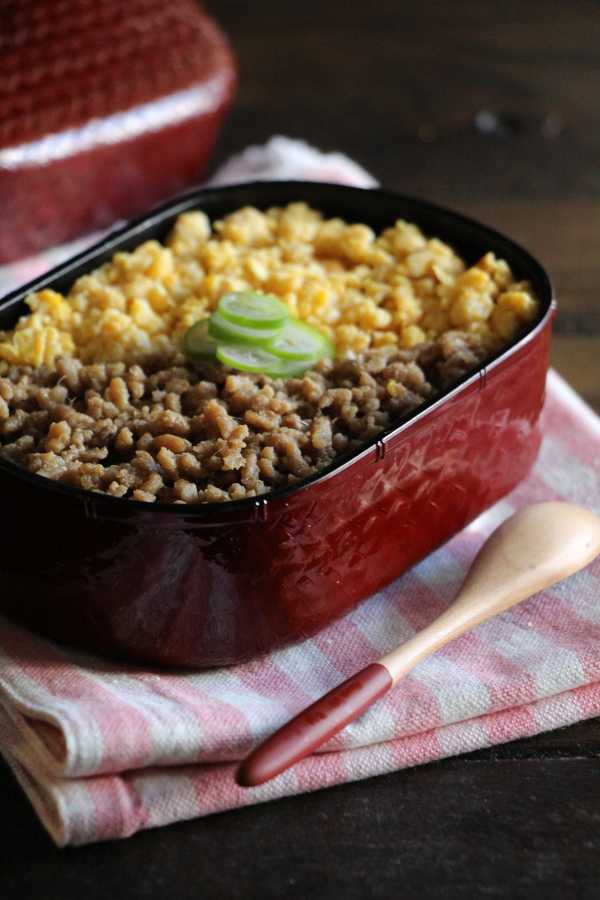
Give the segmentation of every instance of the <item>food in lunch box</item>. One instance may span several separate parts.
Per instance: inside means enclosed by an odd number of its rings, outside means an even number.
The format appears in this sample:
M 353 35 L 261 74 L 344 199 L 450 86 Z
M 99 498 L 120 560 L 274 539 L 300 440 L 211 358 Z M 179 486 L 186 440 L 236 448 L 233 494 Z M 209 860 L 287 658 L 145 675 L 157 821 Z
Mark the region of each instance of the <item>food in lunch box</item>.
M 469 268 L 452 249 L 437 238 L 426 238 L 416 226 L 400 220 L 377 237 L 368 226 L 328 218 L 300 202 L 262 212 L 247 206 L 212 224 L 200 210 L 180 215 L 164 245 L 150 240 L 130 253 L 118 252 L 107 264 L 77 280 L 66 297 L 46 289 L 28 297 L 31 312 L 0 338 L 0 456 L 48 478 L 112 496 L 154 502 L 192 503 L 250 498 L 308 477 L 373 435 L 461 376 L 514 337 L 535 316 L 538 304 L 527 282 L 515 282 L 508 264 L 489 253 Z

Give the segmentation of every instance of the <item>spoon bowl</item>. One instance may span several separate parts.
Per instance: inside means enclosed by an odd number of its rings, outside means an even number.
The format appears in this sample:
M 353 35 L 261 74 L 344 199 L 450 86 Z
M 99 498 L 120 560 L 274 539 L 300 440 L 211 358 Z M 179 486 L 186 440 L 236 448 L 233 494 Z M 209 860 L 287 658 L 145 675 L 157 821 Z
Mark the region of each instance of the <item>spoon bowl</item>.
M 450 605 L 434 622 L 389 653 L 338 686 L 298 715 L 252 752 L 240 766 L 237 776 L 237 783 L 245 787 L 257 786 L 273 778 L 309 754 L 361 714 L 420 662 L 445 644 L 466 631 L 583 568 L 600 553 L 600 520 L 592 513 L 580 507 L 564 503 L 539 503 L 521 510 L 504 522 L 486 541 L 475 558 L 459 591 Z

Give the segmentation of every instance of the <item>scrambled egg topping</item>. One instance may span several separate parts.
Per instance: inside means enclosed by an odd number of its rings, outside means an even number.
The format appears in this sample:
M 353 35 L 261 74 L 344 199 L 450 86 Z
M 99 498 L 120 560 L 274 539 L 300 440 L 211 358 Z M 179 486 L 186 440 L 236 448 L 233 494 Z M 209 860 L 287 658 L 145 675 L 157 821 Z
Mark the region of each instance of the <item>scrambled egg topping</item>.
M 515 282 L 508 264 L 489 253 L 469 269 L 450 247 L 436 238 L 426 238 L 417 226 L 401 220 L 378 236 L 365 224 L 348 224 L 339 218 L 327 219 L 304 203 L 298 202 L 263 212 L 249 206 L 211 225 L 204 212 L 186 212 L 178 218 L 164 246 L 152 239 L 129 253 L 117 252 L 111 261 L 77 280 L 66 297 L 47 289 L 27 297 L 32 314 L 22 317 L 13 331 L 0 333 L 0 374 L 12 364 L 51 366 L 58 355 L 71 354 L 87 364 L 103 361 L 125 361 L 128 365 L 152 354 L 166 355 L 180 350 L 185 330 L 215 309 L 221 296 L 228 291 L 253 290 L 275 295 L 288 305 L 291 314 L 319 327 L 335 345 L 338 359 L 351 358 L 369 348 L 390 345 L 406 349 L 451 330 L 479 334 L 491 350 L 509 341 L 536 313 L 537 303 L 527 282 Z

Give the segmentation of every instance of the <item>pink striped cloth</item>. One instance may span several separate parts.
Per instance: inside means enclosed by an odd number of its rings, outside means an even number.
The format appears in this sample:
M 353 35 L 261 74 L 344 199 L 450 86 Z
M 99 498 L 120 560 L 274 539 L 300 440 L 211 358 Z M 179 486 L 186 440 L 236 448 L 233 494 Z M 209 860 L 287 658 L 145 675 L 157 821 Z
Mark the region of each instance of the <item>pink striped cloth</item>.
M 484 538 L 512 512 L 535 501 L 566 499 L 600 513 L 600 420 L 554 372 L 549 372 L 544 439 L 539 459 L 531 475 L 510 495 L 413 570 L 311 640 L 238 667 L 167 673 L 105 660 L 49 642 L 8 621 L 0 619 L 0 749 L 57 845 L 61 846 L 129 836 L 138 830 L 372 776 L 544 731 L 600 714 L 600 562 L 464 635 L 423 662 L 376 705 L 315 754 L 261 788 L 241 789 L 233 781 L 237 760 L 302 708 L 430 622 L 449 603 Z

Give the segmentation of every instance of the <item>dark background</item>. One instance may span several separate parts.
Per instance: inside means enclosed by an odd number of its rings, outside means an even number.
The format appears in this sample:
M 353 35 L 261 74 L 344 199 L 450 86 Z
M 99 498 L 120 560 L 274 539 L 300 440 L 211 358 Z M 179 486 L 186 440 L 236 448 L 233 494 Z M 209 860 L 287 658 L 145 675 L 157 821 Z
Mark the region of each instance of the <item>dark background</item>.
M 555 282 L 560 307 L 553 350 L 555 366 L 600 410 L 600 4 L 557 0 L 422 2 L 303 0 L 210 0 L 205 5 L 229 35 L 239 63 L 239 89 L 215 158 L 214 167 L 250 143 L 262 143 L 275 133 L 305 139 L 322 150 L 343 150 L 375 175 L 384 186 L 456 208 L 508 233 L 543 260 Z M 370 780 L 138 834 L 125 841 L 59 851 L 53 847 L 7 768 L 0 764 L 0 900 L 64 900 L 240 898 L 308 900 L 396 898 L 415 900 L 506 900 L 596 900 L 600 895 L 600 723 L 594 721 L 531 739 Z

